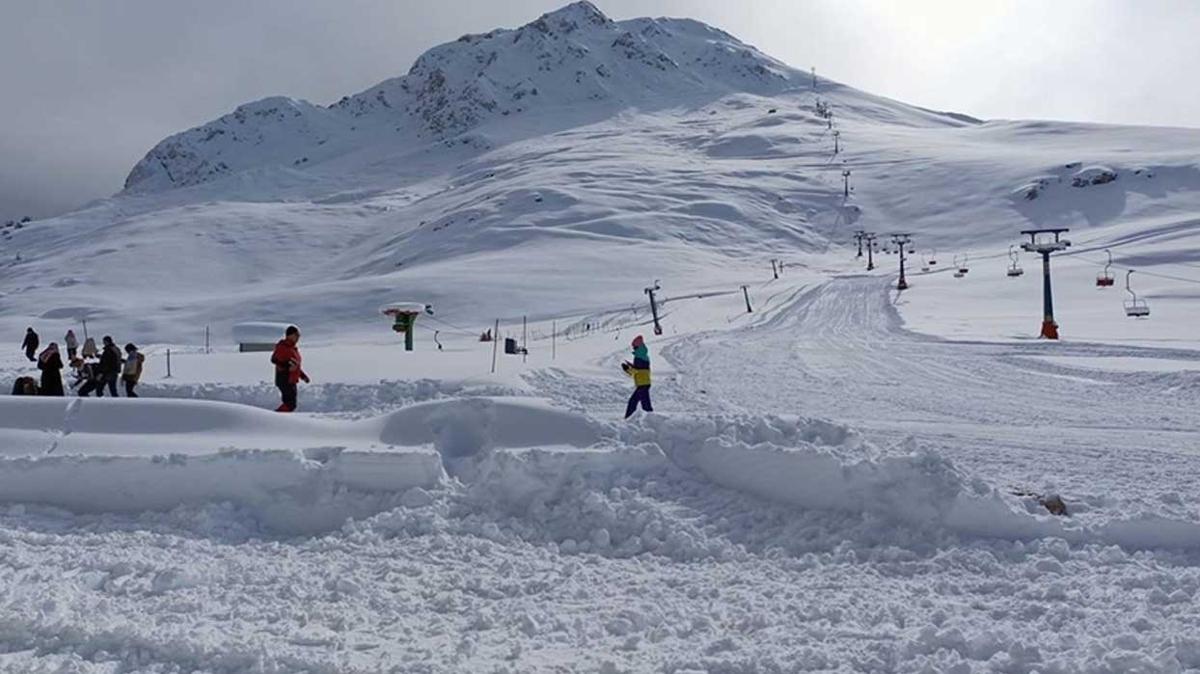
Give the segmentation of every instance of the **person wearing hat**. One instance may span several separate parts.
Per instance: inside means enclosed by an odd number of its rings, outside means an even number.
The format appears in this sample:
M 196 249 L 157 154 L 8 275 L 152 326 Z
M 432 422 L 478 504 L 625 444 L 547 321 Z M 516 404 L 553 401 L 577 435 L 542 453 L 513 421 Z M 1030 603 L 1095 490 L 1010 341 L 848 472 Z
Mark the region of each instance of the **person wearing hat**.
M 126 392 L 126 396 L 130 398 L 135 398 L 139 397 L 134 390 L 140 379 L 143 369 L 144 355 L 140 353 L 134 344 L 128 343 L 124 348 L 126 354 L 126 358 L 122 373 L 122 380 L 124 384 Z
M 625 418 L 632 416 L 640 402 L 643 411 L 653 412 L 650 396 L 651 377 L 650 362 L 648 352 L 643 336 L 639 335 L 634 338 L 631 345 L 633 350 L 633 363 L 622 362 L 622 369 L 634 380 L 635 388 L 627 403 Z
M 280 412 L 292 412 L 296 410 L 298 393 L 297 387 L 300 380 L 309 383 L 310 379 L 302 368 L 302 360 L 298 347 L 300 332 L 296 326 L 292 325 L 287 327 L 284 338 L 277 343 L 272 354 L 271 361 L 275 368 L 275 383 L 281 394 L 281 404 L 275 411 Z

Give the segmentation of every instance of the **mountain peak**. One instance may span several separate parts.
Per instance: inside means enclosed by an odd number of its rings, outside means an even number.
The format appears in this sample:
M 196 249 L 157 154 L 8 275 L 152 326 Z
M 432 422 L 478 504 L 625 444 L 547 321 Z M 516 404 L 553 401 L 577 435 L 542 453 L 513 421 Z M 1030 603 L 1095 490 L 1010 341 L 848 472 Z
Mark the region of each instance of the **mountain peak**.
M 529 25 L 542 23 L 552 28 L 556 28 L 564 32 L 570 32 L 581 26 L 590 25 L 601 26 L 611 23 L 610 19 L 593 4 L 587 0 L 577 0 L 557 10 L 544 14 Z
M 394 78 L 323 108 L 284 98 L 273 98 L 239 107 L 233 114 L 162 141 L 134 168 L 126 182 L 126 189 L 159 189 L 197 184 L 258 166 L 278 165 L 302 170 L 369 144 L 411 143 L 414 138 L 449 138 L 487 122 L 553 110 L 560 119 L 604 115 L 625 107 L 654 108 L 691 104 L 733 93 L 774 95 L 804 83 L 804 76 L 723 32 L 695 21 L 647 18 L 613 22 L 588 0 L 578 0 L 516 29 L 499 29 L 436 46 L 420 56 L 406 75 Z

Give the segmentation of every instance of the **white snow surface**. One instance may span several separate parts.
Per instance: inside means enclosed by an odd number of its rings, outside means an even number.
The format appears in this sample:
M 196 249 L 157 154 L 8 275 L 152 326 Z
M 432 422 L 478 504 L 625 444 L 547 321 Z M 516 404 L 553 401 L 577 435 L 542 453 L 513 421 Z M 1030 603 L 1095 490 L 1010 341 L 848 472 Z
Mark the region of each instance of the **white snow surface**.
M 147 356 L 139 399 L 0 397 L 0 672 L 354 672 L 1200 672 L 1200 341 L 1195 308 L 1200 280 L 1200 130 L 976 119 L 893 102 L 789 67 L 718 30 L 687 19 L 612 20 L 582 1 L 519 28 L 468 36 L 426 52 L 407 74 L 325 107 L 282 97 L 246 104 L 227 116 L 161 141 L 131 172 L 124 192 L 65 216 L 2 232 L 0 331 L 17 341 L 28 324 L 59 344 L 68 328 L 137 343 Z M 1040 341 L 1041 261 L 1022 253 L 1023 276 L 1004 275 L 1023 228 L 1068 226 L 1072 247 L 1052 259 L 1059 342 Z M 305 371 L 297 414 L 274 414 L 278 398 L 267 353 L 237 353 L 237 341 L 275 342 L 289 322 L 301 327 Z M 879 270 L 864 272 L 850 236 L 857 229 L 913 232 L 907 291 L 895 291 L 896 254 L 876 253 Z M 630 382 L 618 368 L 638 333 L 651 347 L 655 412 L 621 420 Z M 379 311 L 402 298 L 422 312 L 411 354 Z M 0 356 L 5 381 L 37 372 L 15 347 Z M 1125 270 L 1152 316 L 1125 318 Z M 655 336 L 645 290 L 654 286 L 664 334 Z M 1117 285 L 1096 288 L 1108 248 Z M 1069 514 L 1054 517 L 1037 500 L 1058 494 Z M 954 279 L 950 262 L 966 253 L 970 272 Z M 506 336 L 528 353 L 503 354 Z M 497 342 L 477 341 L 498 323 Z

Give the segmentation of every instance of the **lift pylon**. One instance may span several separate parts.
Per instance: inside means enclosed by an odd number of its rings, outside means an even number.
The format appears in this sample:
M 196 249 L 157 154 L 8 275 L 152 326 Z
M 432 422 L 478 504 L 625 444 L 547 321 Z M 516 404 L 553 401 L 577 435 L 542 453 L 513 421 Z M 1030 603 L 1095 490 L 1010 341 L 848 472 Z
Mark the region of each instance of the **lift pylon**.
M 1061 238 L 1062 234 L 1070 230 L 1066 228 L 1050 228 L 1046 229 L 1023 230 L 1021 233 L 1030 237 L 1030 242 L 1020 244 L 1024 251 L 1040 254 L 1043 260 L 1043 320 L 1040 333 L 1041 338 L 1056 340 L 1059 338 L 1058 327 L 1053 314 L 1053 302 L 1050 265 L 1050 255 L 1055 252 L 1060 252 L 1070 246 L 1070 241 Z

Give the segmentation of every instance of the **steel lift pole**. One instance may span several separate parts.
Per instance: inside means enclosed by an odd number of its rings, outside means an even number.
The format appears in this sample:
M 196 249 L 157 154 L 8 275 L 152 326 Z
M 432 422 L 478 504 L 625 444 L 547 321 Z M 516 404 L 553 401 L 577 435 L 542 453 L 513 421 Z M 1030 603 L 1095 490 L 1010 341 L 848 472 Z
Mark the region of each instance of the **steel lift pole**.
M 1070 230 L 1066 228 L 1050 228 L 1046 229 L 1023 230 L 1021 233 L 1030 237 L 1030 242 L 1020 244 L 1023 250 L 1041 255 L 1043 264 L 1043 320 L 1040 333 L 1040 338 L 1059 340 L 1058 326 L 1054 318 L 1051 276 L 1050 257 L 1052 253 L 1062 251 L 1070 246 L 1070 241 L 1061 238 L 1062 234 Z M 1049 240 L 1049 236 L 1053 236 L 1053 240 Z

